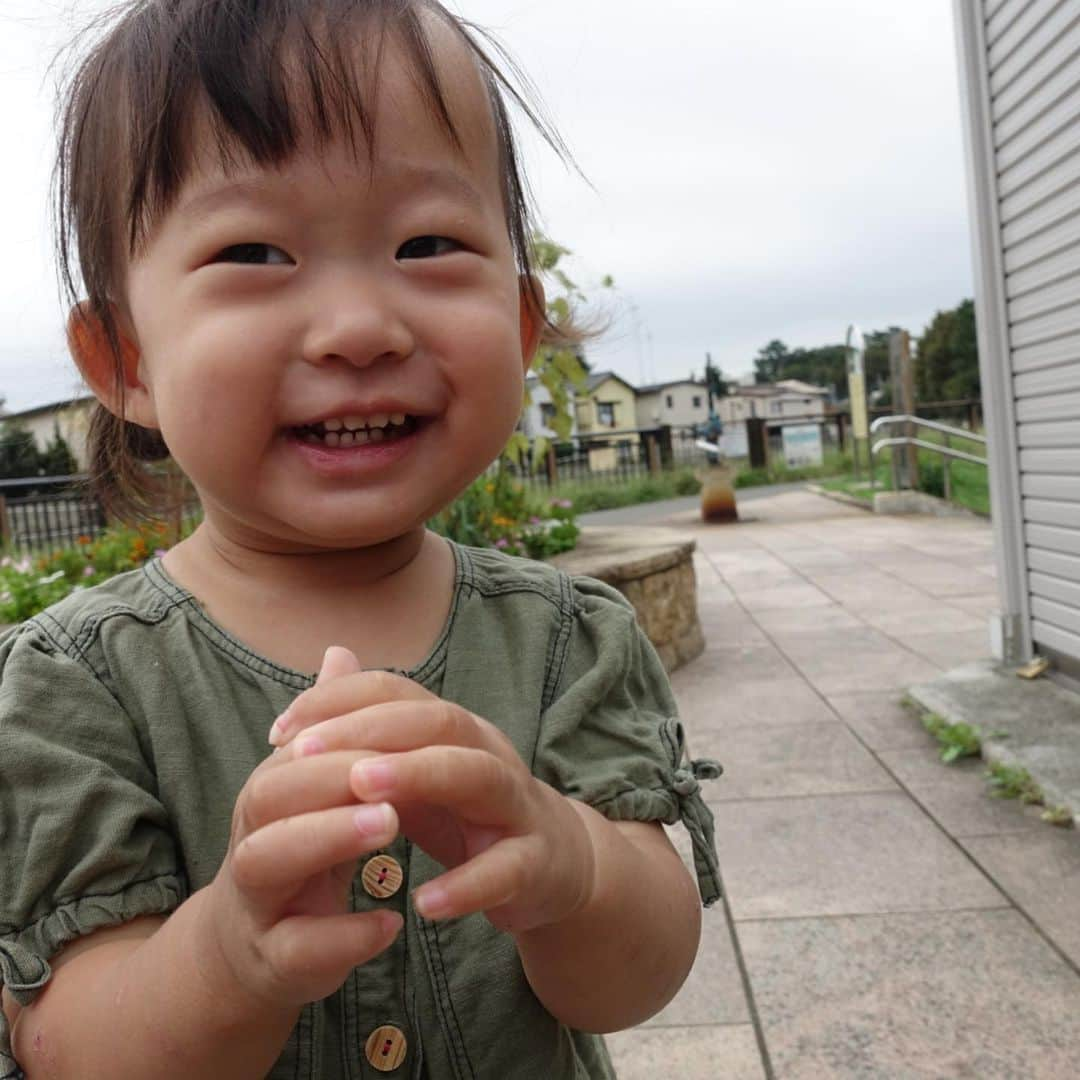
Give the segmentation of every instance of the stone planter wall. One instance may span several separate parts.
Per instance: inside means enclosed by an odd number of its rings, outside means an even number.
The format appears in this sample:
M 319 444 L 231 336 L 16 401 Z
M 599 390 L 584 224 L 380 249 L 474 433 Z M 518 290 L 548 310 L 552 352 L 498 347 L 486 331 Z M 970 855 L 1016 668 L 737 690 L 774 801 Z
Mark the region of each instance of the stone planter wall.
M 669 673 L 701 654 L 705 644 L 698 617 L 696 599 L 696 581 L 692 557 L 696 542 L 670 530 L 655 528 L 605 529 L 588 527 L 583 530 L 577 548 L 552 559 L 552 563 L 566 572 L 591 576 L 615 587 L 633 604 L 640 624 L 656 649 L 665 668 Z

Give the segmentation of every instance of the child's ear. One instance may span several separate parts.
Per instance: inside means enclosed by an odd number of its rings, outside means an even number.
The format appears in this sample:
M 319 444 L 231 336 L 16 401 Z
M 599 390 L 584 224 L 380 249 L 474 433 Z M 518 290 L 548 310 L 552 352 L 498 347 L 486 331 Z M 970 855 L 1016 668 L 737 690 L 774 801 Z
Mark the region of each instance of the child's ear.
M 110 345 L 104 326 L 85 301 L 72 308 L 67 325 L 68 346 L 74 360 L 91 390 L 104 407 L 117 416 L 144 427 L 157 429 L 157 421 L 152 398 L 140 375 L 140 352 L 123 327 L 117 311 L 113 312 L 119 338 L 122 382 L 117 379 L 117 359 Z
M 535 277 L 522 278 L 520 294 L 520 331 L 524 369 L 527 376 L 542 337 L 545 323 L 545 296 L 543 287 L 539 279 Z

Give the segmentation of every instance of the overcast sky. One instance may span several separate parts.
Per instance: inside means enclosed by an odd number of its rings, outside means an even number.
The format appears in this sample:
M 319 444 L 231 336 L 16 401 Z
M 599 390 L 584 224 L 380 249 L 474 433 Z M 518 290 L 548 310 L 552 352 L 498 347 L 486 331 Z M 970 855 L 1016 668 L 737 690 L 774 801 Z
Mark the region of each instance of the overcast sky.
M 610 273 L 618 286 L 609 299 L 614 326 L 589 359 L 638 384 L 701 373 L 707 350 L 728 376 L 749 372 L 756 351 L 774 337 L 804 347 L 841 341 L 849 321 L 867 330 L 902 324 L 918 335 L 935 313 L 973 293 L 951 5 L 942 0 L 627 0 L 457 0 L 457 11 L 495 31 L 531 76 L 591 186 L 526 139 L 533 182 L 548 233 L 575 252 L 571 273 L 588 290 Z M 7 163 L 0 173 L 0 223 L 8 257 L 0 264 L 0 393 L 14 411 L 66 397 L 78 387 L 64 351 L 49 236 L 47 194 L 52 153 L 54 89 L 47 65 L 72 22 L 103 7 L 99 0 L 0 0 L 0 133 Z

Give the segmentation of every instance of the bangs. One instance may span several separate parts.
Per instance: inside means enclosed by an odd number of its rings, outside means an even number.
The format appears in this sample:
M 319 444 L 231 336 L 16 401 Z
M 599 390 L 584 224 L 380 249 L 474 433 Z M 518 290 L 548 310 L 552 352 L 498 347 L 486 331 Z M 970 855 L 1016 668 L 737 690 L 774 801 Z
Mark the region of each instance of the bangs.
M 431 31 L 441 25 L 454 35 L 476 66 L 491 108 L 497 141 L 508 230 L 521 273 L 530 272 L 531 199 L 520 169 L 506 101 L 510 99 L 565 161 L 571 157 L 552 127 L 529 102 L 536 92 L 500 45 L 432 0 L 139 0 L 118 20 L 106 15 L 110 33 L 85 59 L 72 81 L 68 108 L 62 119 L 57 175 L 58 243 L 63 284 L 72 299 L 78 294 L 70 257 L 77 249 L 81 276 L 93 308 L 100 310 L 107 284 L 116 285 L 116 270 L 137 252 L 158 219 L 172 207 L 194 163 L 196 130 L 203 126 L 226 172 L 241 163 L 272 167 L 284 164 L 309 139 L 319 146 L 339 138 L 373 158 L 377 145 L 376 116 L 382 63 L 390 45 L 405 64 L 431 117 L 457 151 L 463 146 L 439 69 Z M 493 45 L 512 83 L 481 45 L 478 34 Z

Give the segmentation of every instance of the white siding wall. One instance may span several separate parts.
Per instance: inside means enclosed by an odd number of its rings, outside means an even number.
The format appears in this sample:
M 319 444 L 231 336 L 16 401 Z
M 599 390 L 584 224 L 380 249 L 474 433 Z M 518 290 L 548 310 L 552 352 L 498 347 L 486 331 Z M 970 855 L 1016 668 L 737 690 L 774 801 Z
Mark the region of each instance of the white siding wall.
M 996 252 L 981 251 L 981 282 L 990 264 L 999 280 L 1006 338 L 997 379 L 1014 427 L 1018 505 L 995 506 L 995 513 L 1018 515 L 1023 566 L 1013 574 L 1025 592 L 1027 632 L 1034 643 L 1080 665 L 1080 0 L 957 0 L 962 49 L 982 51 L 978 66 L 967 56 L 969 146 L 972 150 L 973 98 L 981 94 L 983 127 L 990 127 L 983 155 L 973 150 L 971 166 L 986 172 L 986 189 L 996 202 Z M 994 321 L 993 298 L 979 296 L 979 317 Z M 984 21 L 980 28 L 959 10 L 963 3 L 981 11 Z M 973 211 L 992 217 L 991 208 L 972 206 Z

